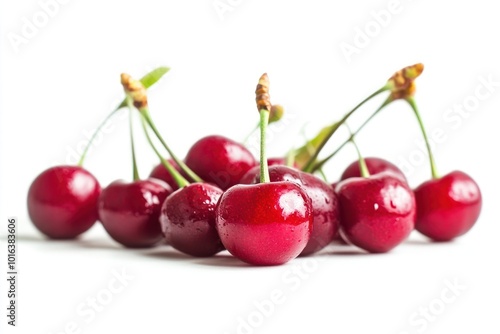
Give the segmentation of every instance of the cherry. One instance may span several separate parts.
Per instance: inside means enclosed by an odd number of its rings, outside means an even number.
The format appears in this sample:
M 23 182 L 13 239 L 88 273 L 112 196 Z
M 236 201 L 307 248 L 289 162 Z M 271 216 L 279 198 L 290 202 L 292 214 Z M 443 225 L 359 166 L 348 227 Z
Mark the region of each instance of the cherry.
M 158 220 L 162 203 L 172 191 L 171 187 L 166 183 L 158 179 L 140 180 L 137 167 L 133 134 L 132 117 L 134 112 L 133 105 L 134 100 L 129 91 L 125 89 L 127 95 L 126 101 L 129 108 L 130 122 L 130 134 L 133 169 L 133 182 L 129 183 L 119 180 L 113 182 L 104 189 L 99 198 L 99 215 L 103 226 L 110 236 L 116 241 L 124 246 L 132 248 L 147 247 L 155 246 L 162 238 L 162 232 Z
M 54 239 L 67 239 L 74 238 L 89 229 L 98 219 L 97 203 L 101 188 L 96 178 L 82 167 L 87 153 L 95 138 L 107 121 L 126 105 L 124 100 L 104 119 L 94 132 L 83 152 L 77 166 L 59 166 L 53 167 L 43 172 L 33 181 L 28 192 L 28 213 L 33 223 L 41 232 Z M 156 83 L 169 69 L 165 67 L 158 67 L 141 78 L 146 88 Z
M 322 249 L 330 243 L 337 234 L 339 226 L 339 208 L 337 196 L 331 186 L 314 175 L 307 173 L 288 167 L 287 166 L 269 166 L 270 181 L 273 182 L 287 181 L 295 183 L 301 187 L 312 201 L 313 217 L 313 230 L 309 242 L 300 255 L 309 255 Z M 259 182 L 259 167 L 254 167 L 241 179 L 240 183 L 245 184 L 253 184 Z
M 273 166 L 277 165 L 282 166 L 286 166 L 288 165 L 287 158 L 281 157 L 272 157 L 267 159 L 268 165 L 269 166 Z M 298 169 L 298 166 L 294 161 L 291 167 Z
M 337 185 L 337 192 L 341 209 L 341 232 L 343 237 L 353 244 L 371 253 L 381 253 L 389 251 L 401 243 L 408 237 L 414 226 L 416 212 L 415 199 L 412 191 L 404 180 L 388 172 L 384 172 L 365 178 L 355 177 L 342 181 Z
M 168 196 L 161 206 L 161 213 L 158 220 L 161 224 L 161 229 L 168 244 L 180 251 L 193 256 L 210 256 L 224 249 L 215 228 L 215 207 L 222 193 L 221 189 L 205 183 L 196 183 L 190 184 L 171 163 L 163 158 L 156 148 L 150 137 L 147 126 L 155 133 L 175 161 L 180 165 L 178 160 L 159 135 L 149 115 L 149 109 L 147 105 L 145 93 L 141 86 L 129 76 L 125 76 L 124 88 L 133 90 L 129 94 L 138 100 L 139 109 L 145 134 L 148 142 L 179 189 Z M 198 175 L 189 170 L 184 170 L 181 164 L 180 168 L 193 179 L 200 179 Z
M 254 265 L 277 265 L 285 263 L 299 255 L 307 245 L 312 231 L 312 207 L 311 200 L 300 186 L 292 182 L 270 182 L 265 147 L 265 136 L 271 108 L 268 91 L 269 83 L 267 73 L 260 77 L 256 92 L 257 107 L 260 113 L 261 146 L 260 151 L 260 179 L 261 183 L 249 185 L 236 185 L 228 189 L 219 200 L 216 211 L 216 227 L 223 244 L 230 253 L 241 260 Z
M 404 180 L 406 180 L 404 173 L 395 165 L 388 161 L 380 158 L 372 157 L 364 158 L 368 170 L 371 175 L 380 173 L 385 171 L 389 171 L 400 177 Z M 360 177 L 361 173 L 358 160 L 356 160 L 349 165 L 345 170 L 341 176 L 341 181 L 352 177 Z
M 222 196 L 216 210 L 216 226 L 223 244 L 230 253 L 241 260 L 254 265 L 277 265 L 285 263 L 299 255 L 308 243 L 312 230 L 312 206 L 306 193 L 296 184 L 289 182 L 273 182 L 254 185 L 236 185 L 227 190 Z
M 99 198 L 99 214 L 103 226 L 108 233 L 114 240 L 127 247 L 135 248 L 142 247 L 151 247 L 158 243 L 162 238 L 162 233 L 160 225 L 158 221 L 162 204 L 172 191 L 169 185 L 162 181 L 155 179 L 150 179 L 146 180 L 137 180 L 131 183 L 127 183 L 120 180 L 113 182 L 104 189 Z
M 370 176 L 365 162 L 352 136 L 351 140 L 355 147 L 358 154 L 361 177 L 352 177 L 340 182 L 336 188 L 341 209 L 341 229 L 342 237 L 347 241 L 371 253 L 383 253 L 389 251 L 404 241 L 414 228 L 416 212 L 415 197 L 407 182 L 390 171 L 386 171 Z
M 97 203 L 101 188 L 95 177 L 86 170 L 79 166 L 56 166 L 46 170 L 37 176 L 29 188 L 27 202 L 29 216 L 35 227 L 47 236 L 54 239 L 72 239 L 91 228 L 98 218 Z
M 275 157 L 271 158 L 268 158 L 267 160 L 268 166 L 281 165 L 286 166 L 286 158 L 280 157 Z
M 149 176 L 151 178 L 155 178 L 163 181 L 167 183 L 174 191 L 178 189 L 179 189 L 179 187 L 176 181 L 162 163 L 159 163 L 158 165 L 154 167 Z M 172 158 L 166 160 L 179 172 L 185 177 L 187 177 L 187 176 L 177 164 Z
M 464 234 L 470 230 L 478 219 L 482 205 L 482 198 L 480 190 L 476 182 L 468 175 L 460 171 L 454 171 L 440 178 L 437 172 L 434 159 L 424 125 L 415 101 L 412 96 L 406 98 L 416 117 L 425 142 L 428 153 L 432 179 L 420 185 L 415 191 L 417 207 L 417 214 L 416 229 L 421 233 L 428 237 L 437 241 L 449 241 Z
M 238 183 L 242 176 L 251 168 L 257 164 L 255 159 L 249 150 L 245 148 L 242 144 L 225 137 L 217 135 L 211 135 L 198 140 L 190 149 L 186 155 L 185 162 L 191 169 L 205 181 L 215 184 L 222 189 L 225 190 Z
M 223 192 L 221 189 L 206 183 L 193 183 L 178 190 L 169 196 L 162 206 L 160 218 L 163 233 L 168 244 L 176 249 L 192 256 L 203 257 L 211 256 L 223 250 L 224 248 L 215 227 L 215 210 L 218 201 Z
M 459 171 L 454 171 L 438 179 L 435 179 L 425 182 L 415 189 L 415 195 L 417 202 L 417 213 L 416 230 L 428 237 L 437 241 L 449 241 L 466 233 L 474 226 L 480 214 L 482 203 L 482 199 L 480 190 L 477 184 L 471 177 L 464 173 Z

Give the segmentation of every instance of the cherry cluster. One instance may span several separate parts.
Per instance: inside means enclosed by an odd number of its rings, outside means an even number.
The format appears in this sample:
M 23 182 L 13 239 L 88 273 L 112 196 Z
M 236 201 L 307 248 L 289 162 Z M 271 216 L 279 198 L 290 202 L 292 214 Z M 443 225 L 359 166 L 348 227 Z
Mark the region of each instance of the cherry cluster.
M 397 71 L 386 83 L 336 122 L 322 129 L 301 147 L 291 149 L 284 157 L 266 158 L 266 130 L 269 123 L 279 121 L 284 111 L 283 107 L 271 104 L 268 74 L 261 75 L 255 92 L 257 109 L 260 116 L 260 160 L 256 160 L 244 144 L 219 135 L 211 135 L 198 140 L 181 160 L 172 152 L 153 122 L 147 100 L 147 88 L 154 84 L 167 72 L 169 68 L 158 68 L 137 81 L 125 73 L 121 75 L 121 82 L 127 98 L 97 128 L 94 137 L 109 118 L 126 106 L 130 114 L 130 132 L 134 182 L 114 181 L 102 190 L 95 176 L 82 167 L 87 149 L 76 166 L 55 166 L 44 171 L 33 181 L 28 193 L 28 212 L 33 223 L 43 234 L 53 239 L 74 239 L 100 221 L 110 237 L 127 248 L 152 247 L 163 241 L 177 250 L 195 257 L 210 257 L 225 249 L 240 260 L 255 265 L 280 265 L 298 256 L 309 255 L 319 251 L 335 240 L 342 240 L 371 253 L 386 253 L 403 242 L 414 229 L 435 241 L 449 241 L 464 234 L 471 229 L 479 217 L 482 201 L 480 189 L 471 177 L 458 170 L 441 177 L 437 174 L 432 153 L 427 144 L 432 178 L 415 189 L 411 189 L 404 174 L 397 166 L 381 158 L 363 158 L 355 140 L 356 134 L 387 105 L 396 100 L 407 101 L 415 115 L 425 140 L 427 135 L 414 98 L 415 80 L 423 71 L 423 64 L 416 64 Z M 349 128 L 351 134 L 337 150 L 320 160 L 320 153 L 328 141 L 356 110 L 373 97 L 386 92 L 390 93 L 382 105 L 354 132 Z M 140 179 L 136 162 L 132 121 L 139 115 L 146 138 L 160 161 L 147 179 Z M 355 146 L 359 159 L 348 166 L 337 183 L 328 184 L 321 167 L 349 143 Z M 167 151 L 169 159 L 157 149 L 158 142 Z

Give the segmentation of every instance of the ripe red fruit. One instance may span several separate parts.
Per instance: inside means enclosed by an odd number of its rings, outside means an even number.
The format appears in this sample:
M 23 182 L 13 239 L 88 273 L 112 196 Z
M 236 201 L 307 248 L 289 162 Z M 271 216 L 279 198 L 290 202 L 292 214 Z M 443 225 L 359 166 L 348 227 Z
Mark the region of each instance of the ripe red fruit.
M 277 165 L 286 166 L 287 164 L 286 158 L 280 157 L 276 157 L 272 158 L 267 158 L 268 166 L 272 166 Z M 294 162 L 292 167 L 298 169 L 298 165 Z
M 437 241 L 449 241 L 466 233 L 471 229 L 479 217 L 482 205 L 482 198 L 480 190 L 475 181 L 468 175 L 460 171 L 454 171 L 438 179 L 435 179 L 425 182 L 415 189 L 415 194 L 417 205 L 417 219 L 415 228 L 421 233 L 430 238 Z
M 162 203 L 172 191 L 169 185 L 162 181 L 154 179 L 140 180 L 129 183 L 119 180 L 113 182 L 103 190 L 99 199 L 99 213 L 103 227 L 114 240 L 123 245 L 130 248 L 149 247 L 153 246 L 159 242 L 162 238 L 161 226 L 158 220 Z
M 57 166 L 48 169 L 38 175 L 29 188 L 27 202 L 29 216 L 35 227 L 47 236 L 54 239 L 71 239 L 88 230 L 98 220 L 97 203 L 101 188 L 95 177 L 86 170 L 78 166 Z
M 238 183 L 242 176 L 251 168 L 257 164 L 256 160 L 251 153 L 241 144 L 225 137 L 216 135 L 212 135 L 203 138 L 199 140 L 191 147 L 186 156 L 185 161 L 186 165 L 205 181 L 216 184 L 220 189 L 225 190 Z
M 276 165 L 269 167 L 269 173 L 271 182 L 289 181 L 299 185 L 305 192 L 311 200 L 313 212 L 313 227 L 311 236 L 307 245 L 301 253 L 301 255 L 309 255 L 322 249 L 330 243 L 338 233 L 339 223 L 339 208 L 337 196 L 331 186 L 315 176 L 289 167 Z M 247 172 L 240 182 L 243 184 L 254 184 L 259 182 L 259 167 L 255 167 Z
M 180 251 L 193 256 L 202 257 L 207 257 L 215 254 L 224 249 L 224 248 L 215 227 L 215 213 L 217 202 L 222 194 L 222 190 L 214 186 L 204 183 L 192 183 L 176 191 L 170 195 L 162 205 L 160 220 L 163 233 L 168 244 Z
M 285 263 L 299 255 L 308 242 L 312 231 L 312 208 L 311 201 L 303 189 L 291 182 L 272 182 L 253 185 L 237 185 L 232 187 L 223 194 L 216 209 L 216 226 L 223 244 L 230 253 L 241 260 L 254 265 L 277 265 Z
M 388 161 L 384 159 L 373 157 L 364 158 L 369 174 L 374 175 L 383 172 L 388 171 L 392 172 L 396 175 L 400 176 L 404 180 L 406 180 L 404 173 L 395 165 Z M 352 177 L 361 177 L 360 169 L 358 160 L 354 161 L 346 168 L 341 177 L 341 181 Z
M 416 212 L 415 198 L 412 191 L 405 181 L 389 172 L 384 172 L 365 178 L 351 178 L 341 182 L 336 186 L 341 209 L 341 218 L 340 222 L 342 235 L 351 243 L 371 253 L 381 253 L 389 251 L 404 241 L 414 228 Z

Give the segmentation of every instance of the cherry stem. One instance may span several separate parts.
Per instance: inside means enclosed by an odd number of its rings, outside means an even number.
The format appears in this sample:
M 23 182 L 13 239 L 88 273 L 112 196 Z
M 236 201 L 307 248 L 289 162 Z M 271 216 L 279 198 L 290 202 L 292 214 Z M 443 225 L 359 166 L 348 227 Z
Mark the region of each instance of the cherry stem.
M 334 125 L 329 132 L 321 142 L 318 147 L 302 169 L 304 171 L 308 172 L 312 172 L 314 165 L 319 154 L 328 141 L 331 137 L 346 120 L 358 109 L 364 104 L 374 97 L 378 95 L 383 92 L 391 89 L 391 85 L 387 84 L 381 88 L 376 91 L 363 100 L 349 112 L 343 116 L 341 120 Z
M 412 98 L 411 96 L 406 98 L 406 100 L 409 104 L 414 112 L 415 115 L 418 121 L 419 125 L 420 128 L 425 141 L 426 146 L 428 153 L 431 171 L 431 174 L 434 180 L 439 178 L 439 176 L 436 169 L 435 162 L 430 145 L 426 131 L 420 114 L 417 107 L 416 103 L 413 97 Z
M 259 129 L 260 124 L 256 124 L 256 125 L 251 131 L 245 138 L 243 142 L 245 144 L 249 141 L 250 137 L 255 133 L 255 131 Z
M 347 139 L 332 153 L 323 159 L 319 161 L 312 167 L 311 172 L 315 172 L 323 167 L 324 164 L 332 158 L 339 152 L 350 142 L 351 142 L 351 138 L 359 133 L 377 114 L 390 103 L 394 100 L 389 96 L 370 116 L 355 132 L 351 134 L 351 136 Z
M 122 107 L 120 104 L 119 106 L 106 116 L 106 117 L 96 129 L 92 135 L 80 158 L 80 159 L 77 164 L 77 166 L 82 167 L 87 154 L 89 149 L 98 133 L 100 132 L 104 125 L 108 122 L 111 117 L 115 115 L 115 113 L 121 109 Z
M 286 155 L 285 159 L 285 163 L 287 167 L 293 167 L 295 163 L 295 153 L 294 155 L 295 150 L 293 149 L 291 149 Z
M 172 158 L 177 164 L 186 174 L 189 178 L 196 182 L 203 182 L 203 180 L 197 175 L 181 160 L 176 156 L 163 139 L 161 135 L 154 124 L 150 115 L 148 107 L 144 107 L 139 110 L 142 115 L 144 116 L 145 120 L 163 146 L 167 151 Z
M 155 153 L 160 160 L 162 164 L 167 170 L 179 187 L 182 188 L 189 185 L 189 181 L 180 174 L 172 165 L 168 160 L 164 159 L 160 152 L 156 148 L 149 134 L 147 126 L 148 125 L 147 118 L 144 113 L 140 113 L 141 117 L 142 126 L 146 136 L 148 142 Z
M 360 169 L 360 173 L 363 178 L 368 178 L 370 175 L 366 162 L 362 155 L 356 142 L 354 138 L 355 136 L 351 131 L 349 127 L 346 122 L 347 129 L 348 127 L 350 134 L 350 141 L 353 145 L 354 146 L 358 156 L 359 165 Z
M 266 150 L 266 135 L 267 127 L 269 120 L 270 111 L 261 108 L 260 113 L 260 121 L 259 125 L 260 129 L 260 182 L 263 183 L 270 182 Z
M 131 151 L 132 155 L 133 171 L 133 180 L 136 181 L 140 180 L 137 165 L 135 150 L 134 138 L 133 129 L 133 115 L 134 111 L 132 99 L 128 96 L 126 97 L 126 101 L 129 111 L 129 123 L 130 131 Z

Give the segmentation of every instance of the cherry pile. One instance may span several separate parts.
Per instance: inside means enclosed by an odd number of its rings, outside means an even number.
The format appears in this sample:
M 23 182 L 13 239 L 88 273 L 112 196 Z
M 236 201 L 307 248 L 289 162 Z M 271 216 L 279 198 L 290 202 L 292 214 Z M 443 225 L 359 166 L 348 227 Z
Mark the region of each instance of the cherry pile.
M 285 263 L 298 256 L 307 256 L 319 251 L 335 240 L 341 240 L 372 253 L 388 252 L 405 241 L 414 229 L 435 241 L 448 241 L 467 233 L 478 220 L 482 203 L 481 192 L 474 180 L 464 172 L 454 171 L 441 177 L 437 173 L 432 153 L 427 143 L 432 179 L 411 190 L 404 173 L 395 165 L 381 158 L 363 158 L 355 140 L 357 133 L 388 105 L 397 99 L 406 101 L 415 115 L 426 143 L 427 135 L 414 98 L 416 88 L 415 79 L 424 71 L 421 63 L 398 70 L 385 84 L 334 123 L 321 129 L 316 136 L 298 148 L 292 148 L 282 157 L 268 158 L 266 154 L 266 130 L 269 123 L 279 121 L 283 114 L 283 107 L 271 104 L 268 74 L 261 75 L 255 92 L 261 142 L 260 157 L 257 161 L 243 143 L 218 135 L 207 136 L 194 143 L 183 160 L 179 159 L 169 147 L 156 127 L 149 110 L 146 90 L 168 72 L 168 68 L 158 68 L 137 81 L 127 74 L 121 74 L 121 82 L 127 98 L 107 116 L 94 133 L 94 138 L 106 121 L 123 108 L 129 109 L 133 176 L 132 182 L 117 180 L 102 189 L 95 177 L 82 167 L 91 139 L 77 166 L 55 166 L 39 174 L 29 188 L 27 201 L 29 216 L 37 229 L 51 239 L 70 239 L 78 237 L 99 221 L 112 239 L 128 248 L 152 247 L 163 242 L 184 253 L 197 257 L 210 257 L 225 249 L 239 259 L 253 265 L 276 265 Z M 359 128 L 354 131 L 337 150 L 320 159 L 320 153 L 328 141 L 365 102 L 382 93 L 388 93 L 386 100 Z M 147 140 L 160 162 L 145 180 L 139 177 L 135 152 L 133 128 L 134 117 L 139 117 Z M 332 184 L 327 183 L 322 167 L 350 142 L 356 150 L 359 158 L 346 168 L 339 181 Z M 168 158 L 157 148 L 158 142 L 168 154 Z

